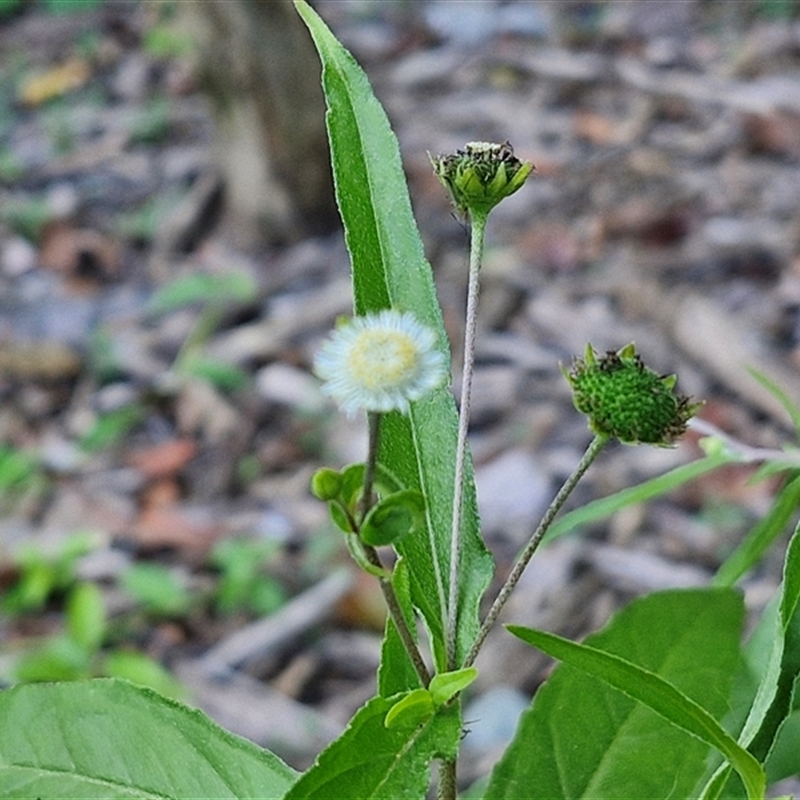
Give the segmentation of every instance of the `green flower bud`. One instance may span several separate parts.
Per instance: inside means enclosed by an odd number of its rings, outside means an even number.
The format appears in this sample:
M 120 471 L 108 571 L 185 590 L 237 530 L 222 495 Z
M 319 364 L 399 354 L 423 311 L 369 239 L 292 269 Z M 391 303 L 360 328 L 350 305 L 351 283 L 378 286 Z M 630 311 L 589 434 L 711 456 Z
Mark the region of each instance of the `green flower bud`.
M 590 428 L 598 435 L 614 438 L 629 445 L 642 443 L 669 447 L 685 432 L 688 422 L 703 404 L 692 403 L 690 397 L 673 393 L 677 376 L 660 376 L 644 365 L 633 344 L 629 344 L 617 352 L 610 351 L 599 358 L 591 345 L 587 345 L 584 357 L 575 359 L 571 370 L 564 373 L 573 390 L 573 402 L 578 411 L 588 416 Z
M 342 489 L 343 483 L 342 475 L 338 472 L 329 468 L 321 468 L 316 471 L 312 477 L 311 482 L 311 490 L 315 497 L 324 501 L 329 501 L 337 499 Z
M 533 163 L 520 161 L 515 155 L 511 143 L 498 144 L 473 141 L 454 154 L 431 157 L 435 172 L 450 194 L 458 212 L 466 218 L 471 214 L 487 215 L 495 205 L 519 189 L 534 169 Z

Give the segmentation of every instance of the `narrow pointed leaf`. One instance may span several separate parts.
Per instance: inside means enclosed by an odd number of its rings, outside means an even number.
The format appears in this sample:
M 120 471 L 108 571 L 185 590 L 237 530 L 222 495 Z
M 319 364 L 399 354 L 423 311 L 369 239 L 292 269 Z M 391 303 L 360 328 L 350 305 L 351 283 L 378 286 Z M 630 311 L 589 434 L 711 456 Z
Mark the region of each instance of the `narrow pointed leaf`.
M 596 500 L 565 514 L 552 525 L 544 539 L 546 543 L 573 531 L 583 525 L 609 517 L 620 509 L 661 496 L 709 472 L 736 461 L 736 458 L 722 452 L 716 452 L 690 463 L 681 465 L 661 475 L 620 491 L 610 496 Z
M 795 471 L 792 478 L 782 488 L 768 513 L 761 518 L 739 545 L 720 567 L 713 579 L 714 586 L 731 586 L 750 569 L 755 565 L 770 546 L 785 530 L 791 518 L 795 517 L 800 501 L 800 475 Z
M 796 531 L 789 545 L 785 562 L 783 583 L 779 609 L 780 615 L 779 646 L 773 650 L 774 659 L 779 665 L 777 672 L 768 668 L 766 675 L 769 680 L 774 675 L 775 684 L 771 702 L 763 712 L 762 722 L 752 741 L 748 743 L 748 748 L 757 758 L 765 760 L 773 747 L 780 728 L 793 711 L 794 692 L 800 671 L 800 532 Z
M 302 0 L 295 4 L 311 33 L 323 64 L 323 85 L 328 107 L 327 120 L 337 198 L 352 264 L 356 314 L 390 308 L 411 313 L 436 332 L 441 350 L 448 354 L 448 344 L 430 267 L 425 258 L 413 214 L 396 139 L 384 111 L 372 91 L 365 74 L 312 9 Z M 382 426 L 380 460 L 400 478 L 405 488 L 420 490 L 426 498 L 426 524 L 423 530 L 399 543 L 397 548 L 408 560 L 412 598 L 432 634 L 437 667 L 444 669 L 444 630 L 449 584 L 450 535 L 457 428 L 455 404 L 449 389 L 444 387 L 413 404 L 409 415 L 387 413 Z M 492 565 L 479 533 L 471 467 L 467 467 L 462 570 L 470 579 L 460 582 L 457 647 L 459 661 L 466 654 L 478 629 L 478 603 L 491 577 Z

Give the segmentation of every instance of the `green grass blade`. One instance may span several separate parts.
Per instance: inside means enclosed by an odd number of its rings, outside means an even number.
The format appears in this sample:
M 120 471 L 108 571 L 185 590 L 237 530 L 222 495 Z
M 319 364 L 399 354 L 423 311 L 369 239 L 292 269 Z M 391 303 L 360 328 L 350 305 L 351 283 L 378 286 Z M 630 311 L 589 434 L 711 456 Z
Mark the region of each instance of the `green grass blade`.
M 709 472 L 736 461 L 735 457 L 719 452 L 675 468 L 664 474 L 632 487 L 620 491 L 608 497 L 599 499 L 566 514 L 554 523 L 543 541 L 547 542 L 571 532 L 583 525 L 607 518 L 625 507 L 661 496 Z
M 770 510 L 754 527 L 719 568 L 711 583 L 718 586 L 731 586 L 750 569 L 754 566 L 769 547 L 784 530 L 800 504 L 800 476 L 795 473 L 795 477 L 784 486 L 775 499 Z
M 790 399 L 784 390 L 769 378 L 757 369 L 747 366 L 747 370 L 753 378 L 757 381 L 772 394 L 781 404 L 787 412 L 795 427 L 796 434 L 800 439 L 800 407 Z

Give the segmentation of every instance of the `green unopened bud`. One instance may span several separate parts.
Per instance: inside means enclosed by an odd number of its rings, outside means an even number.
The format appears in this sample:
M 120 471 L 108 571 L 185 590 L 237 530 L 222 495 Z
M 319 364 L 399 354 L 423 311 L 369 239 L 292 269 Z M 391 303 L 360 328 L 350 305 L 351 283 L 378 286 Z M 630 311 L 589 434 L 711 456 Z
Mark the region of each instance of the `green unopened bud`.
M 312 477 L 311 484 L 311 490 L 315 497 L 324 501 L 330 501 L 338 498 L 343 486 L 343 479 L 341 473 L 329 468 L 321 468 L 316 471 Z
M 578 411 L 588 416 L 590 428 L 596 433 L 629 444 L 645 443 L 660 446 L 670 446 L 685 432 L 688 422 L 703 404 L 692 403 L 691 398 L 673 392 L 676 381 L 675 375 L 661 376 L 644 365 L 632 343 L 617 352 L 610 351 L 600 358 L 589 344 L 583 357 L 575 359 L 571 370 L 565 374 L 573 390 L 573 402 Z
M 520 188 L 534 168 L 533 163 L 520 161 L 515 155 L 509 142 L 502 144 L 479 142 L 471 142 L 454 154 L 431 157 L 435 172 L 450 194 L 458 212 L 466 218 L 471 214 L 486 215 L 497 204 Z

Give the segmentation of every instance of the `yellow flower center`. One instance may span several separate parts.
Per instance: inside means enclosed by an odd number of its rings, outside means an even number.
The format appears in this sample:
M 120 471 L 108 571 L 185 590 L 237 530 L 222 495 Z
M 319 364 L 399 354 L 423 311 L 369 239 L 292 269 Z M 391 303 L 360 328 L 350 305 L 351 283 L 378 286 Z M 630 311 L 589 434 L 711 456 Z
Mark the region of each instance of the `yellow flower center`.
M 418 346 L 411 336 L 401 331 L 383 330 L 365 330 L 359 336 L 350 350 L 349 366 L 352 377 L 364 387 L 370 390 L 380 388 L 393 388 L 404 383 L 413 377 L 418 355 Z

